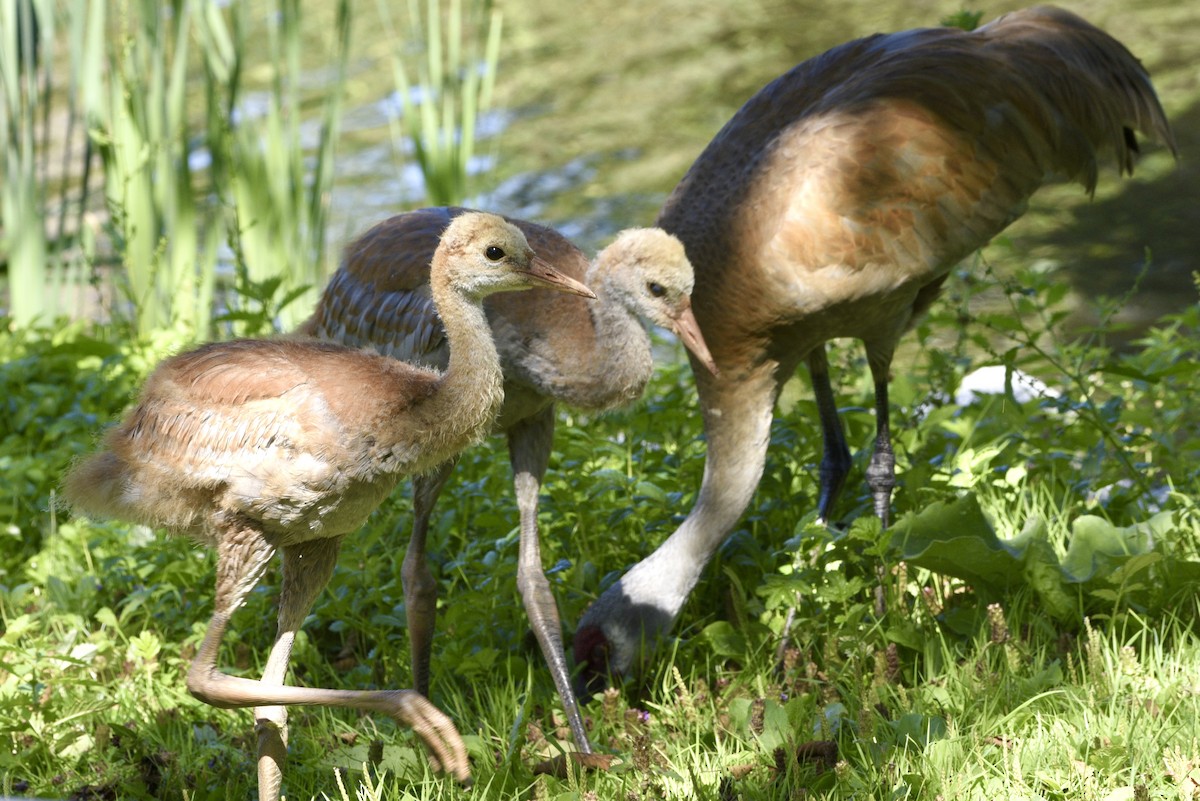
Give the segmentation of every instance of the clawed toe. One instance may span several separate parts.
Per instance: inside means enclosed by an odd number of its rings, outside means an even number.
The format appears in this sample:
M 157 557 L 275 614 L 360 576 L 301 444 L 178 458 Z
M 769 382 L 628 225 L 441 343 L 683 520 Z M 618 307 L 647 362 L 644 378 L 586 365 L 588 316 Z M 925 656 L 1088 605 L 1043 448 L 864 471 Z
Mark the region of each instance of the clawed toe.
M 469 761 L 465 745 L 452 721 L 426 698 L 413 690 L 396 691 L 396 704 L 392 714 L 397 721 L 411 728 L 425 745 L 431 765 L 435 771 L 450 773 L 460 784 L 469 785 L 471 781 Z

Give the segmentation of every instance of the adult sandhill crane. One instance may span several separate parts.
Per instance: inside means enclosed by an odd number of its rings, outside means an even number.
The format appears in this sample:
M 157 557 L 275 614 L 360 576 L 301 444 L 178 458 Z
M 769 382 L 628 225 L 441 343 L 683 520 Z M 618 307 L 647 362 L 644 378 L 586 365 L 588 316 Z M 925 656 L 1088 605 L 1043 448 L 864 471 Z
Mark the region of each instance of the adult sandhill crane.
M 207 633 L 186 677 L 191 694 L 221 708 L 256 707 L 260 799 L 278 799 L 286 750 L 286 705 L 330 705 L 382 712 L 415 730 L 430 751 L 433 763 L 463 781 L 470 777 L 465 748 L 451 721 L 416 691 L 344 691 L 283 685 L 296 631 L 332 573 L 342 538 L 359 527 L 403 476 L 435 467 L 487 433 L 502 402 L 502 372 L 481 302 L 489 294 L 538 286 L 594 297 L 584 285 L 556 271 L 533 254 L 520 230 L 492 215 L 474 214 L 460 216 L 443 234 L 431 268 L 431 293 L 446 330 L 450 354 L 445 372 L 409 365 L 366 351 L 310 340 L 245 340 L 207 345 L 164 361 L 148 379 L 132 412 L 104 438 L 105 449 L 77 465 L 64 480 L 64 495 L 72 505 L 88 513 L 138 522 L 192 537 L 217 550 L 216 600 Z M 218 649 L 232 614 L 262 575 L 276 550 L 283 556 L 278 632 L 261 681 L 232 677 L 217 669 Z
M 694 368 L 707 438 L 706 464 L 698 499 L 684 522 L 657 550 L 623 575 L 583 615 L 573 644 L 590 688 L 608 672 L 626 673 L 649 645 L 668 630 L 707 562 L 746 508 L 763 472 L 773 407 L 781 386 L 803 362 L 811 374 L 824 440 L 818 513 L 828 519 L 851 462 L 830 384 L 824 342 L 846 336 L 864 341 L 875 388 L 878 434 L 866 474 L 877 515 L 887 524 L 895 468 L 888 427 L 887 375 L 897 341 L 913 319 L 930 305 L 951 268 L 1021 215 L 1030 196 L 1054 174 L 1080 182 L 1091 193 L 1097 180 L 1097 151 L 1112 151 L 1122 172 L 1132 171 L 1137 129 L 1176 150 L 1168 124 L 1145 69 L 1119 42 L 1073 14 L 1047 6 L 1010 13 L 971 33 L 955 29 L 921 29 L 854 40 L 802 63 L 755 94 L 716 135 L 669 197 L 657 222 L 682 240 L 697 273 L 693 307 L 721 374 Z
M 525 233 L 537 253 L 562 273 L 584 280 L 597 292 L 597 302 L 585 304 L 562 294 L 534 292 L 490 298 L 486 305 L 505 375 L 505 401 L 496 427 L 507 435 L 520 521 L 520 537 L 517 582 L 533 630 L 553 676 L 578 749 L 586 754 L 591 750 L 574 695 L 564 653 L 558 610 L 542 567 L 537 526 L 537 499 L 552 447 L 555 401 L 591 411 L 624 406 L 640 397 L 653 369 L 651 347 L 642 320 L 676 332 L 697 363 L 713 370 L 712 361 L 689 305 L 694 275 L 680 241 L 656 228 L 624 231 L 591 264 L 567 238 L 549 228 L 519 219 L 508 219 Z M 460 208 L 429 208 L 390 217 L 366 232 L 346 249 L 342 264 L 329 283 L 313 316 L 300 327 L 299 332 L 356 346 L 368 346 L 397 359 L 438 366 L 447 359 L 444 337 L 428 300 L 429 257 L 443 228 L 468 210 Z M 413 478 L 414 525 L 402 572 L 416 689 L 427 694 L 436 602 L 436 586 L 425 560 L 428 519 L 454 464 L 448 461 L 430 473 Z

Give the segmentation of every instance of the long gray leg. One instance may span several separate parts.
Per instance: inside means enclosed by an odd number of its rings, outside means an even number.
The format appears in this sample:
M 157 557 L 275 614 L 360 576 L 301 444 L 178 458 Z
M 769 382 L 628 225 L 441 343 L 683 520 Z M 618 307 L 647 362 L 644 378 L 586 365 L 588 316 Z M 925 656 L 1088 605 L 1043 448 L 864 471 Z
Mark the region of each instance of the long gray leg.
M 578 750 L 583 753 L 592 753 L 573 689 L 564 650 L 559 612 L 542 564 L 537 518 L 538 495 L 551 453 L 554 428 L 554 406 L 548 406 L 533 416 L 519 422 L 508 429 L 508 440 L 520 521 L 520 540 L 517 583 L 529 621 L 554 681 Z
M 214 611 L 203 641 L 187 675 L 187 688 L 197 698 L 219 708 L 255 707 L 268 721 L 281 718 L 272 708 L 290 705 L 317 705 L 340 706 L 384 713 L 414 730 L 428 750 L 435 768 L 448 770 L 461 781 L 469 780 L 469 767 L 465 747 L 452 722 L 422 696 L 412 691 L 350 691 L 290 686 L 232 676 L 221 672 L 217 664 L 220 645 L 232 614 L 261 577 L 275 550 L 260 532 L 248 526 L 233 524 L 218 532 L 217 587 Z M 282 595 L 280 617 L 284 627 L 291 630 L 293 620 L 302 620 L 308 609 L 299 610 L 300 588 L 308 592 L 318 591 L 329 574 L 317 548 L 315 561 L 298 560 L 293 564 L 292 579 L 299 585 L 286 600 Z M 283 733 L 276 727 L 277 737 L 268 734 L 264 743 L 268 756 L 268 783 L 260 787 L 260 801 L 278 801 L 278 783 L 270 781 L 271 770 L 282 770 Z M 285 671 L 290 642 L 278 644 L 268 661 L 268 671 L 273 677 Z

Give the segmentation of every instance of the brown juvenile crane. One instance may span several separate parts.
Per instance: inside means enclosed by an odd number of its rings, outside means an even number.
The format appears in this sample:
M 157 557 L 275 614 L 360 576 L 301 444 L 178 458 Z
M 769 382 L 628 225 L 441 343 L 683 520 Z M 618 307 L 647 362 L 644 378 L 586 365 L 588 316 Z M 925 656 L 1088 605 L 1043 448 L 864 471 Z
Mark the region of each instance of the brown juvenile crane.
M 593 411 L 625 406 L 640 397 L 653 369 L 651 347 L 642 320 L 675 331 L 697 363 L 712 369 L 712 361 L 689 305 L 694 275 L 679 240 L 658 229 L 625 230 L 591 263 L 569 240 L 548 227 L 510 218 L 525 234 L 538 254 L 561 272 L 584 281 L 597 292 L 597 302 L 585 304 L 562 294 L 536 292 L 493 297 L 485 304 L 505 375 L 505 400 L 496 428 L 507 435 L 520 520 L 520 539 L 517 583 L 533 630 L 553 676 L 578 749 L 586 754 L 591 750 L 574 695 L 564 653 L 558 610 L 542 567 L 537 526 L 537 498 L 552 448 L 555 402 Z M 298 331 L 355 346 L 368 346 L 400 360 L 440 366 L 447 358 L 444 336 L 428 302 L 429 257 L 443 228 L 468 209 L 429 208 L 394 216 L 376 225 L 348 247 L 313 316 Z M 454 465 L 449 461 L 430 472 L 413 478 L 414 526 L 402 573 L 416 689 L 427 693 L 437 589 L 425 559 L 427 528 L 433 506 Z
M 827 521 L 851 463 L 829 379 L 824 342 L 841 336 L 863 340 L 876 390 L 877 437 L 866 475 L 877 513 L 886 526 L 895 470 L 888 425 L 888 373 L 896 343 L 911 321 L 932 303 L 951 268 L 1022 214 L 1030 195 L 1055 175 L 1095 188 L 1099 152 L 1114 154 L 1121 172 L 1132 172 L 1136 129 L 1176 150 L 1168 124 L 1145 69 L 1117 40 L 1069 12 L 1041 6 L 1008 14 L 970 33 L 951 28 L 914 30 L 854 40 L 800 64 L 756 93 L 715 136 L 667 200 L 657 222 L 682 240 L 697 274 L 693 308 L 721 374 L 693 366 L 707 438 L 706 464 L 698 499 L 685 521 L 657 550 L 626 573 L 585 612 L 574 639 L 575 655 L 591 688 L 609 672 L 628 672 L 647 646 L 667 632 L 711 556 L 745 510 L 763 472 L 773 408 L 781 386 L 803 362 L 811 374 L 824 440 L 818 513 Z
M 594 298 L 589 289 L 535 257 L 521 231 L 493 215 L 472 214 L 459 217 L 443 234 L 431 267 L 431 296 L 446 329 L 450 355 L 444 372 L 408 365 L 365 351 L 312 340 L 245 340 L 207 345 L 164 361 L 148 379 L 132 412 L 104 438 L 105 449 L 77 465 L 64 480 L 64 495 L 72 505 L 87 513 L 133 521 L 187 535 L 217 550 L 216 600 L 207 633 L 186 678 L 190 693 L 219 708 L 255 706 L 260 800 L 278 799 L 287 740 L 287 705 L 330 705 L 382 712 L 413 728 L 430 750 L 434 764 L 464 781 L 470 776 L 465 749 L 451 721 L 416 691 L 344 691 L 283 685 L 294 638 L 315 598 L 331 576 L 342 539 L 360 526 L 403 476 L 431 469 L 487 434 L 503 400 L 500 362 L 481 304 L 487 294 L 541 286 Z M 217 669 L 218 648 L 231 616 L 263 574 L 276 549 L 283 557 L 278 632 L 261 681 L 230 676 Z

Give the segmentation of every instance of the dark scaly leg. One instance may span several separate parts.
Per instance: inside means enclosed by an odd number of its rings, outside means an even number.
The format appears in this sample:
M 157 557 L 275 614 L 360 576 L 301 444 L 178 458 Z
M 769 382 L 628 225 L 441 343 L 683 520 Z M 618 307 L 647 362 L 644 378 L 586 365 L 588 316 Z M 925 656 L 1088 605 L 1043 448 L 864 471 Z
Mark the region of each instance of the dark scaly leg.
M 448 460 L 427 474 L 413 476 L 412 483 L 414 522 L 412 533 L 403 563 L 401 576 L 406 608 L 406 616 L 409 633 L 414 688 L 425 696 L 429 693 L 431 650 L 436 618 L 437 586 L 426 561 L 426 545 L 429 521 L 437 500 L 456 463 Z
M 851 467 L 852 461 L 831 384 L 825 344 L 821 344 L 810 352 L 806 360 L 811 379 L 823 437 L 823 456 L 819 470 L 818 521 L 827 525 Z M 777 666 L 781 666 L 790 640 L 789 635 L 795 618 L 796 610 L 794 606 L 789 609 L 783 625 L 776 653 Z
M 823 523 L 828 523 L 835 503 L 843 488 L 845 480 L 851 468 L 851 457 L 845 438 L 830 380 L 825 346 L 821 344 L 807 356 L 807 364 L 812 382 L 823 436 L 824 453 L 820 467 L 820 488 L 818 504 L 819 519 Z
M 873 496 L 874 510 L 884 529 L 890 526 L 890 505 L 895 482 L 895 459 L 890 437 L 890 414 L 888 382 L 893 350 L 891 346 L 881 349 L 868 343 L 868 359 L 875 387 L 876 434 L 872 455 L 866 471 L 866 479 Z M 885 585 L 887 577 L 886 568 L 881 564 L 877 567 L 878 583 L 875 589 L 875 611 L 878 616 L 883 616 L 887 609 Z
M 878 368 L 872 358 L 872 372 L 875 388 L 876 436 L 872 457 L 866 471 L 867 483 L 872 492 L 875 512 L 881 521 L 884 528 L 888 528 L 890 521 L 890 506 L 892 494 L 895 484 L 895 459 L 890 437 L 890 415 L 888 395 L 888 374 L 891 360 L 889 354 L 888 359 Z

